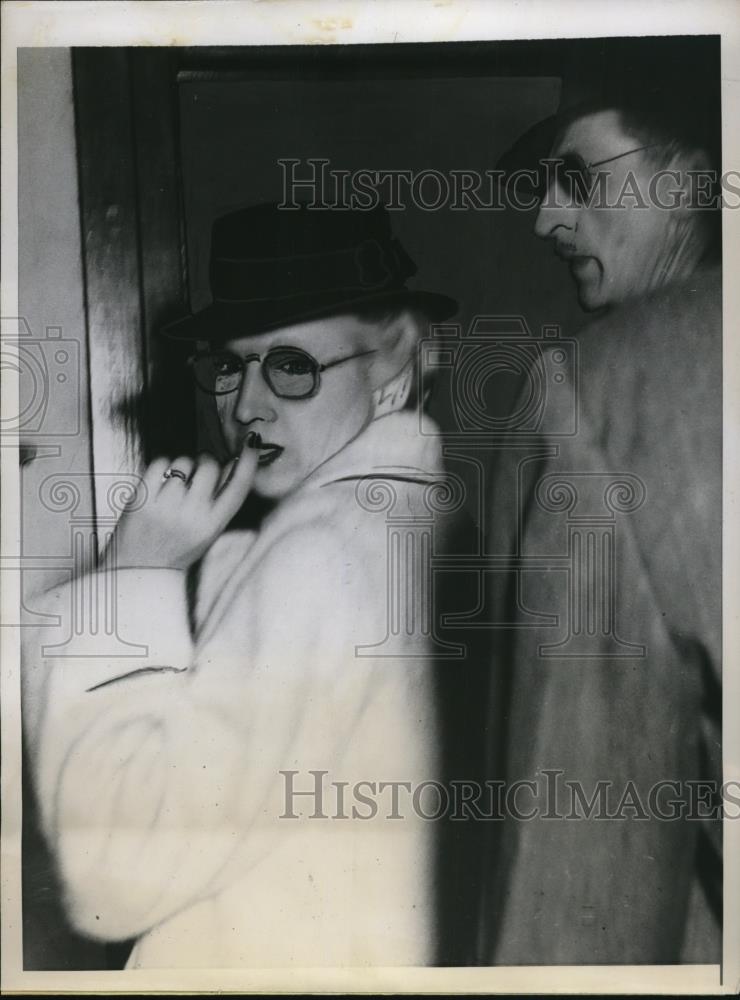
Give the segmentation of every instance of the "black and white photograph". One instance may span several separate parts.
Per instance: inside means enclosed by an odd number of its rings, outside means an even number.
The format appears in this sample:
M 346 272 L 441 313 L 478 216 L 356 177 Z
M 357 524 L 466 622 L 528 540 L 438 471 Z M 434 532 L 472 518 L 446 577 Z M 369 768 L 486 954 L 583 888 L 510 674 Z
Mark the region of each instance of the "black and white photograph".
M 642 3 L 602 32 L 593 4 L 527 4 L 359 3 L 144 3 L 3 4 L 3 229 L 2 371 L 3 899 L 4 989 L 220 989 L 498 991 L 734 992 L 738 985 L 737 583 L 737 335 L 738 212 L 740 208 L 738 8 L 731 3 Z

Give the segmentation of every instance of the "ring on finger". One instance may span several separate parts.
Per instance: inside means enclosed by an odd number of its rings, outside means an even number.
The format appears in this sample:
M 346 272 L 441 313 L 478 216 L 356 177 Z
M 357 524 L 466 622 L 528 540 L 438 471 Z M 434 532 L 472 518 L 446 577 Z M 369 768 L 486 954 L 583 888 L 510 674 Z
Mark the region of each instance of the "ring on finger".
M 183 471 L 177 468 L 169 467 L 163 474 L 162 478 L 165 481 L 172 478 L 177 478 L 188 484 L 188 475 Z

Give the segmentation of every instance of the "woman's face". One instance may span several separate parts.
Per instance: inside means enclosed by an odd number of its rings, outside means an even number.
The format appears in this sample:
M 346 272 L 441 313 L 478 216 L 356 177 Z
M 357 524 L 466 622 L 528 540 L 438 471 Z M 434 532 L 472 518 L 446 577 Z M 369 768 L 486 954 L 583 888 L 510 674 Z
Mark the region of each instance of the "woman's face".
M 361 432 L 372 417 L 372 390 L 368 371 L 374 354 L 354 358 L 320 373 L 320 387 L 313 397 L 302 399 L 282 398 L 274 393 L 263 377 L 260 362 L 254 360 L 247 365 L 240 387 L 230 394 L 215 397 L 227 448 L 232 455 L 238 455 L 245 440 L 257 433 L 260 457 L 253 489 L 261 496 L 277 499 L 289 493 L 320 465 L 339 451 Z M 228 341 L 222 348 L 242 358 L 252 354 L 263 358 L 272 347 L 299 347 L 323 365 L 372 348 L 371 329 L 367 324 L 352 316 L 334 316 Z

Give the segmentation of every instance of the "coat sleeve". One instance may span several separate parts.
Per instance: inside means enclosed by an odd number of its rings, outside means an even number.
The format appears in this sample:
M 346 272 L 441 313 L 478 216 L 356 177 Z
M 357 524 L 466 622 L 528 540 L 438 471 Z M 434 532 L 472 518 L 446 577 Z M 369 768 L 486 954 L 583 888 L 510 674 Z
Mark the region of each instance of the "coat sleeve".
M 309 769 L 324 769 L 347 780 L 416 780 L 429 774 L 434 743 L 428 682 L 418 660 L 405 663 L 356 660 L 354 645 L 376 637 L 385 596 L 371 595 L 363 567 L 329 531 L 284 536 L 263 559 L 257 581 L 237 588 L 211 642 L 195 648 L 189 638 L 183 578 L 179 573 L 121 571 L 118 585 L 119 631 L 126 639 L 146 645 L 146 654 L 127 660 L 96 657 L 96 635 L 80 635 L 70 658 L 49 656 L 55 641 L 45 630 L 29 630 L 24 669 L 41 678 L 31 683 L 30 740 L 45 830 L 57 856 L 71 918 L 79 931 L 108 940 L 137 936 L 191 904 L 234 884 L 270 852 L 282 852 L 288 865 L 299 849 L 295 825 L 285 821 L 285 770 L 299 771 L 304 783 Z M 378 924 L 395 898 L 382 935 L 372 926 L 373 940 L 415 962 L 428 925 L 429 823 L 388 838 L 388 830 L 363 825 L 360 839 L 310 824 L 318 882 L 324 887 L 324 907 L 343 907 L 347 925 L 355 911 L 348 901 L 361 882 L 377 905 L 359 908 Z M 46 594 L 44 610 L 56 609 L 67 631 L 74 597 L 72 585 Z M 315 842 L 316 832 L 325 829 L 331 840 Z
M 184 575 L 178 571 L 126 569 L 107 579 L 94 573 L 53 589 L 34 602 L 36 608 L 57 618 L 58 626 L 24 629 L 24 717 L 43 828 L 55 854 L 71 920 L 78 931 L 107 940 L 131 938 L 185 904 L 214 876 L 231 833 L 220 808 L 221 785 L 203 770 L 204 748 L 228 770 L 239 748 L 230 729 L 221 724 L 217 704 L 193 697 L 193 679 L 197 669 L 188 624 Z M 109 586 L 114 579 L 116 623 L 112 634 L 99 627 L 109 610 Z M 83 601 L 89 609 L 81 616 Z

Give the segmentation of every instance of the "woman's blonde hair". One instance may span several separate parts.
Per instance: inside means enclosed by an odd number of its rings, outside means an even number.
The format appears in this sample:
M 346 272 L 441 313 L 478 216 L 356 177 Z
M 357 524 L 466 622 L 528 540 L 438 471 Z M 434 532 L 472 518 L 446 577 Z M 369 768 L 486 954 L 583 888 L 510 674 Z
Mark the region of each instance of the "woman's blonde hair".
M 394 303 L 382 303 L 353 310 L 352 315 L 373 329 L 371 346 L 377 347 L 383 353 L 399 353 L 398 371 L 412 360 L 413 370 L 411 390 L 403 409 L 413 410 L 427 402 L 433 388 L 434 372 L 427 369 L 422 370 L 419 360 L 418 344 L 429 332 L 430 316 L 416 304 Z

